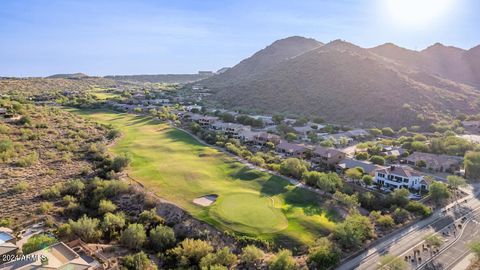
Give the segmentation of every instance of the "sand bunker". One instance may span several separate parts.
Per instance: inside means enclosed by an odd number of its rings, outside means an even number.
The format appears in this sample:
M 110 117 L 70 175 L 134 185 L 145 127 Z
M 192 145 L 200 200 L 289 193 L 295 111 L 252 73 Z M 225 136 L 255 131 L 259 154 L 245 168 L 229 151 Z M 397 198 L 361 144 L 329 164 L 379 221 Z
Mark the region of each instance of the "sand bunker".
M 207 195 L 194 199 L 193 202 L 194 203 L 201 206 L 209 206 L 215 202 L 218 197 L 218 195 L 214 194 L 209 194 L 211 195 Z

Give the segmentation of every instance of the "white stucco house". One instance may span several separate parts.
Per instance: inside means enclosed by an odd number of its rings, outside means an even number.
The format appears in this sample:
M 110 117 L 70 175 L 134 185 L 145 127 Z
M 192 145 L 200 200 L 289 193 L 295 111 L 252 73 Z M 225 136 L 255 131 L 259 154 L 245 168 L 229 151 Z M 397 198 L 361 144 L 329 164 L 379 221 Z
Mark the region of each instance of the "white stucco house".
M 392 189 L 403 188 L 413 189 L 418 190 L 428 190 L 431 183 L 431 181 L 419 172 L 409 167 L 403 166 L 391 166 L 376 171 L 374 181 L 378 184 L 384 187 Z

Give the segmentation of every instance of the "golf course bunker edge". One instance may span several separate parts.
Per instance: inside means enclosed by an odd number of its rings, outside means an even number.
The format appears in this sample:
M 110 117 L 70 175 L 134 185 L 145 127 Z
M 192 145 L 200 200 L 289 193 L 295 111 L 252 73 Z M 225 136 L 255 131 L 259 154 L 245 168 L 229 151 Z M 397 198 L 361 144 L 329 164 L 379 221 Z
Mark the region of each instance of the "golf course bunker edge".
M 218 196 L 219 195 L 214 194 L 211 194 L 207 195 L 200 197 L 194 199 L 193 202 L 194 203 L 198 205 L 206 207 L 211 205 L 212 204 L 217 200 Z

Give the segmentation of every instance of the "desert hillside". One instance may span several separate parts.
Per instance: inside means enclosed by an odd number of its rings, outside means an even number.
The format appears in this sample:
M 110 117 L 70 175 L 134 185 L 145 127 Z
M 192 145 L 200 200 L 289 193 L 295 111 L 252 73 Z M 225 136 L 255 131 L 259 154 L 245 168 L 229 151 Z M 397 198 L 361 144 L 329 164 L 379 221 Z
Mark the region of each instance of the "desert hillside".
M 361 126 L 388 125 L 399 127 L 407 125 L 426 124 L 434 120 L 456 115 L 461 112 L 469 113 L 476 112 L 480 94 L 473 86 L 450 80 L 428 69 L 431 65 L 425 61 L 428 55 L 442 55 L 433 47 L 421 52 L 412 51 L 389 44 L 372 49 L 365 49 L 347 42 L 336 40 L 325 45 L 308 39 L 309 46 L 304 46 L 306 39 L 295 37 L 275 42 L 226 72 L 200 82 L 216 93 L 210 99 L 226 106 L 271 113 L 287 113 L 318 116 L 334 122 Z M 282 50 L 284 40 L 288 40 L 288 48 L 294 47 L 295 42 L 302 44 L 294 53 L 290 50 Z M 290 51 L 289 55 L 277 56 L 277 51 Z M 465 53 L 454 48 L 446 48 L 460 54 Z

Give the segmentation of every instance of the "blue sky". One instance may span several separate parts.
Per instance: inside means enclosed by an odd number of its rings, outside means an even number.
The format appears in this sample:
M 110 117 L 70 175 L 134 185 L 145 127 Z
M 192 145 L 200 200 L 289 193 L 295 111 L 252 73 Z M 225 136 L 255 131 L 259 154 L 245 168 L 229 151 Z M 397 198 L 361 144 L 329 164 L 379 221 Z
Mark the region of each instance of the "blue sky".
M 315 0 L 295 1 L 291 0 L 233 1 L 193 0 L 153 1 L 141 0 L 131 1 L 49 0 L 0 0 L 0 76 L 43 76 L 59 73 L 83 72 L 92 75 L 129 74 L 195 73 L 199 70 L 216 70 L 225 66 L 231 66 L 278 39 L 294 35 L 311 37 L 323 42 L 339 39 L 343 39 L 364 47 L 372 47 L 389 41 L 404 47 L 420 50 L 436 42 L 468 49 L 480 43 L 480 0 L 443 0 L 451 2 L 442 14 L 428 21 L 415 21 L 415 25 L 408 23 L 409 10 L 388 10 L 382 0 Z M 415 0 L 429 2 L 433 0 Z

